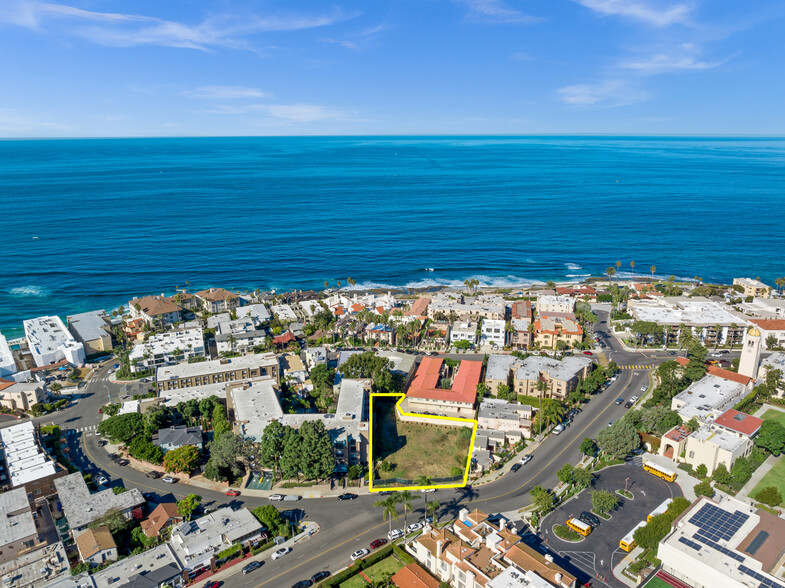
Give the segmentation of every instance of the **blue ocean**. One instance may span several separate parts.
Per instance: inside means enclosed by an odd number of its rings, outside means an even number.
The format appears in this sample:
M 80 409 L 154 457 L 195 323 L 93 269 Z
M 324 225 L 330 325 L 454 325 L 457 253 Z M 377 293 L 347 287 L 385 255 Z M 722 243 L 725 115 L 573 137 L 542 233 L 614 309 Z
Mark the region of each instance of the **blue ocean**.
M 735 276 L 757 276 L 770 283 L 785 272 L 785 138 L 553 137 L 383 137 L 219 138 L 0 141 L 0 198 L 5 256 L 0 281 L 0 331 L 18 335 L 23 318 L 116 307 L 134 295 L 173 291 L 189 282 L 191 289 L 215 285 L 245 289 L 323 288 L 323 283 L 354 278 L 358 287 L 418 287 L 457 284 L 476 276 L 484 286 L 549 280 L 580 280 L 622 260 L 621 275 L 648 274 L 653 264 L 658 275 L 729 281 Z

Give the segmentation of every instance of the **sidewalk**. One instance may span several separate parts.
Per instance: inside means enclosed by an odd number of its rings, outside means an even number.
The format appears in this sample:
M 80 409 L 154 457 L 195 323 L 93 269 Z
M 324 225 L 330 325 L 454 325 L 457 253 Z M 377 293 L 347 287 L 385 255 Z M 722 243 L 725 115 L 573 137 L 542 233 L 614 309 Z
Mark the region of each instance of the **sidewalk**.
M 737 497 L 746 497 L 754 501 L 754 498 L 750 494 L 757 485 L 769 472 L 776 463 L 779 458 L 772 455 L 769 455 L 765 461 L 761 464 L 748 481 L 737 494 Z
M 470 483 L 473 485 L 483 485 L 497 480 L 509 472 L 513 465 L 518 462 L 523 455 L 533 452 L 543 441 L 527 440 L 527 446 L 519 452 L 499 469 L 487 473 Z
M 640 584 L 637 582 L 632 580 L 621 572 L 639 556 L 644 551 L 641 547 L 636 547 L 621 560 L 613 569 L 613 575 L 615 579 L 623 583 L 631 588 L 635 588 Z
M 243 567 L 253 561 L 264 561 L 272 552 L 285 547 L 292 548 L 301 543 L 308 540 L 314 535 L 320 531 L 320 526 L 316 523 L 311 521 L 303 523 L 303 531 L 296 536 L 286 541 L 279 545 L 274 545 L 268 549 L 256 555 L 250 556 L 236 562 L 242 565 L 229 565 L 214 573 L 198 576 L 198 579 L 192 586 L 199 588 L 203 587 L 207 582 L 219 581 L 226 585 L 232 585 L 228 579 L 235 574 L 241 573 Z

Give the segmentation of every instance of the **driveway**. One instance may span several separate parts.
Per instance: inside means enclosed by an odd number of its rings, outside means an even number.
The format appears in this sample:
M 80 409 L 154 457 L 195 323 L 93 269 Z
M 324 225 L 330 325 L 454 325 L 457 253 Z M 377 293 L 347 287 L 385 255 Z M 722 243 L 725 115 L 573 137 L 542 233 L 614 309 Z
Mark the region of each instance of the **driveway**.
M 596 477 L 592 488 L 596 490 L 604 489 L 613 492 L 626 486 L 633 495 L 632 501 L 621 497 L 621 502 L 608 521 L 603 520 L 583 541 L 573 543 L 559 539 L 552 531 L 553 525 L 560 525 L 573 516 L 578 517 L 583 510 L 591 511 L 591 495 L 588 489 L 559 507 L 543 520 L 542 531 L 549 548 L 556 551 L 567 561 L 594 579 L 591 585 L 602 585 L 597 576 L 604 577 L 604 585 L 621 588 L 625 585 L 613 577 L 612 568 L 628 554 L 619 548 L 619 542 L 623 537 L 666 499 L 683 495 L 678 485 L 666 482 L 644 471 L 639 457 L 624 464 L 603 469 Z

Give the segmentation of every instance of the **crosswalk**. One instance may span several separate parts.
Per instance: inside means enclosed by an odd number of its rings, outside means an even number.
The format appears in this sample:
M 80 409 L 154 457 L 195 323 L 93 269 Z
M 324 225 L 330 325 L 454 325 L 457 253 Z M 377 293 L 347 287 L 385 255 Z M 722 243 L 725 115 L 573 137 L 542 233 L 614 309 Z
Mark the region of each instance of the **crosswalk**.
M 92 426 L 81 427 L 70 429 L 66 433 L 73 435 L 80 433 L 85 433 L 85 436 L 89 436 L 93 435 L 97 428 L 97 425 L 90 425 Z
M 655 366 L 652 364 L 635 364 L 633 365 L 623 365 L 619 366 L 619 369 L 626 370 L 646 370 L 651 369 Z

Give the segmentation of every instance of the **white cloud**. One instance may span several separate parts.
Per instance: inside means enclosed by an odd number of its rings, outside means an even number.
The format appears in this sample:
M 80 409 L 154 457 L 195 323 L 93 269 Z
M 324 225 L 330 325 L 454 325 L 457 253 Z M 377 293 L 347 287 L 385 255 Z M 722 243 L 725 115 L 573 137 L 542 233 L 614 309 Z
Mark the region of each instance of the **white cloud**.
M 330 119 L 335 120 L 352 120 L 341 111 L 328 107 L 312 104 L 257 104 L 235 105 L 220 105 L 202 112 L 202 114 L 237 115 L 266 114 L 273 118 L 293 122 L 303 123 Z
M 225 100 L 254 98 L 264 98 L 271 97 L 271 95 L 256 88 L 237 86 L 208 85 L 182 92 L 183 94 L 193 98 L 213 100 Z
M 319 38 L 319 41 L 323 43 L 336 45 L 344 48 L 356 51 L 360 49 L 359 45 L 354 42 L 346 40 L 331 38 Z
M 2 0 L 4 5 L 0 9 L 0 22 L 42 31 L 54 23 L 59 23 L 62 32 L 84 38 L 94 43 L 107 46 L 128 47 L 140 45 L 154 45 L 205 50 L 218 46 L 249 49 L 245 37 L 262 32 L 289 31 L 323 27 L 353 17 L 357 14 L 344 15 L 338 8 L 326 15 L 283 15 L 261 16 L 225 15 L 211 16 L 196 24 L 187 24 L 144 15 L 90 11 L 63 4 L 48 3 L 37 0 Z
M 614 107 L 623 106 L 647 100 L 648 96 L 645 92 L 633 86 L 625 80 L 607 80 L 599 83 L 571 85 L 561 88 L 557 92 L 561 101 L 574 106 L 589 107 L 593 106 L 604 107 Z
M 473 19 L 501 23 L 530 23 L 539 21 L 541 19 L 512 8 L 502 0 L 461 0 L 468 8 Z
M 612 15 L 626 17 L 644 22 L 648 24 L 660 27 L 686 23 L 688 16 L 693 8 L 687 4 L 670 4 L 664 7 L 660 2 L 660 7 L 654 8 L 647 3 L 636 0 L 572 0 L 586 7 L 607 16 Z
M 693 55 L 685 55 L 679 56 L 664 54 L 658 54 L 642 60 L 632 60 L 620 63 L 620 67 L 631 70 L 644 75 L 651 75 L 676 71 L 705 70 L 719 66 L 723 62 L 712 62 L 700 61 Z

